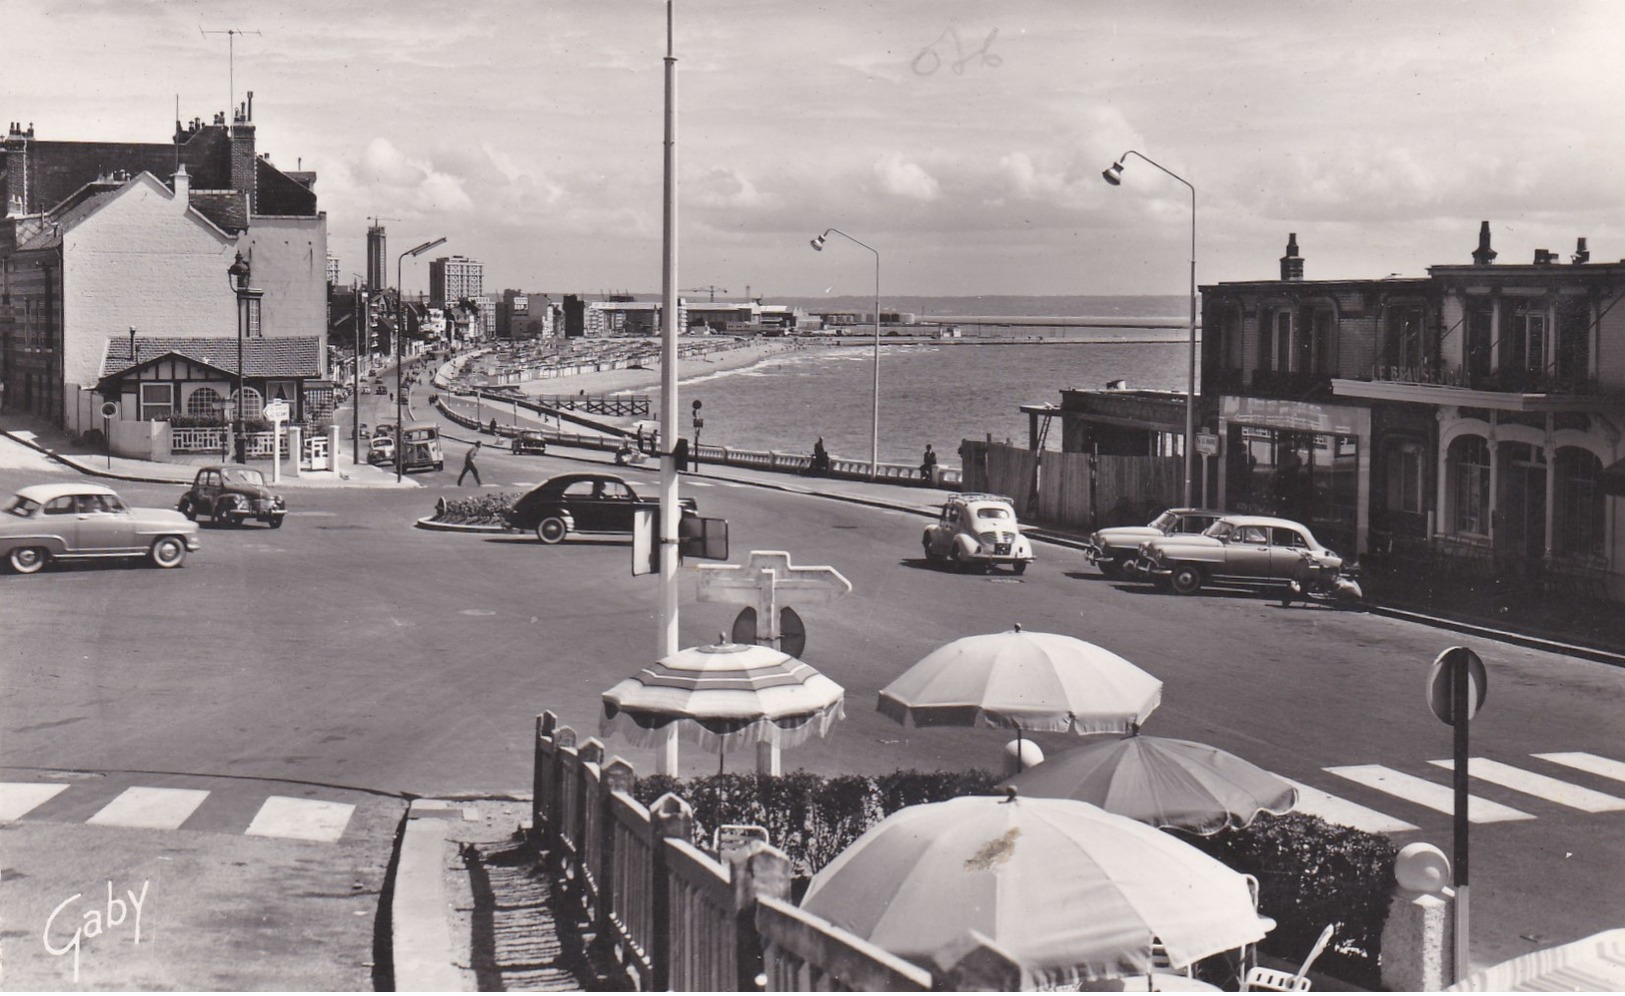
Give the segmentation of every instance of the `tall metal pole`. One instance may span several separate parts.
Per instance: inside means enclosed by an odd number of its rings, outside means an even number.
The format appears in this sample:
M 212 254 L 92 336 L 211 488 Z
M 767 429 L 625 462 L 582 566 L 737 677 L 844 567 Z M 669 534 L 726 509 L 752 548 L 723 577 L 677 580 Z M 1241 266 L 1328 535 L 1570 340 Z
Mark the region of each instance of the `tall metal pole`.
M 366 322 L 364 313 L 362 292 L 358 285 L 354 289 L 353 316 L 352 314 L 354 337 L 352 415 L 352 427 L 353 465 L 359 465 L 360 461 L 359 406 L 360 392 L 359 358 L 361 345 L 366 341 L 365 336 L 371 329 L 362 329 Z
M 1190 193 L 1191 205 L 1190 288 L 1190 314 L 1188 334 L 1189 346 L 1185 437 L 1184 446 L 1184 477 L 1183 498 L 1186 508 L 1192 505 L 1194 475 L 1197 340 L 1196 239 L 1196 192 L 1194 186 L 1181 176 L 1135 150 L 1128 150 L 1103 173 L 1104 179 L 1113 186 L 1119 185 L 1125 162 L 1131 155 L 1153 166 L 1187 187 Z
M 674 0 L 667 0 L 667 53 L 664 59 L 665 105 L 664 109 L 662 325 L 660 436 L 659 559 L 660 566 L 659 657 L 671 656 L 679 650 L 677 571 L 678 567 L 679 485 L 674 448 L 679 437 L 678 414 L 678 315 L 677 246 L 676 61 L 673 44 Z M 676 775 L 677 758 L 676 723 L 669 726 L 667 743 L 657 756 L 657 772 Z
M 881 258 L 878 250 L 836 228 L 829 228 L 821 235 L 811 240 L 811 247 L 820 252 L 829 234 L 837 234 L 874 254 L 875 260 L 873 367 L 872 419 L 870 480 L 878 479 L 878 444 L 879 436 L 881 319 L 879 310 Z
M 403 477 L 405 445 L 403 426 L 404 422 L 404 407 L 402 337 L 404 322 L 404 301 L 401 289 L 402 283 L 402 268 L 406 252 L 398 256 L 397 269 L 397 287 L 396 318 L 393 336 L 394 340 L 394 349 L 397 371 L 395 449 L 395 458 L 397 483 L 401 482 Z

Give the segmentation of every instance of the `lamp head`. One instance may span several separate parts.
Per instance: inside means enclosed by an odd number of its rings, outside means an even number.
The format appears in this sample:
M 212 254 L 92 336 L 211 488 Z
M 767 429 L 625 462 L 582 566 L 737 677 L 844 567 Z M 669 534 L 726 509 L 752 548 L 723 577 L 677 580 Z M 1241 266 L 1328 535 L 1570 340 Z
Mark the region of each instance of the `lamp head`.
M 810 240 L 811 247 L 816 251 L 822 251 L 826 240 L 824 235 L 820 235 Z
M 1109 184 L 1113 186 L 1118 186 L 1121 182 L 1121 175 L 1125 166 L 1120 162 L 1114 162 L 1111 166 L 1102 172 L 1103 179 Z
M 228 269 L 228 275 L 238 288 L 246 289 L 249 285 L 250 265 L 239 250 L 232 265 Z
M 436 239 L 422 244 L 408 251 L 407 255 L 415 257 L 446 242 L 448 237 L 441 237 Z

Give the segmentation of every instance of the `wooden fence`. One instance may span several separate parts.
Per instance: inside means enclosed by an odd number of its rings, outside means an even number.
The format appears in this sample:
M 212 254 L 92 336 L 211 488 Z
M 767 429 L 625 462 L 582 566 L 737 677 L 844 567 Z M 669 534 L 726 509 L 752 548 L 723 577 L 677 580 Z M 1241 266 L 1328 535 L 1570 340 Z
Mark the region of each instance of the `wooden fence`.
M 696 847 L 693 810 L 681 797 L 666 793 L 646 808 L 633 797 L 636 769 L 620 758 L 605 759 L 603 744 L 594 737 L 578 742 L 575 732 L 547 711 L 535 722 L 533 824 L 555 880 L 560 913 L 580 922 L 592 962 L 613 988 L 690 992 L 795 991 L 959 991 L 1010 987 L 1022 979 L 992 951 L 976 948 L 951 969 L 937 973 L 905 961 L 829 923 L 790 904 L 792 868 L 788 856 L 760 839 L 749 839 L 714 856 Z
M 1048 451 L 1036 451 L 1010 445 L 965 439 L 960 446 L 964 490 L 1001 493 L 1013 498 L 1019 518 L 1049 525 L 1088 529 L 1116 525 L 1143 524 L 1162 509 L 1180 504 L 1184 469 L 1180 457 L 1096 456 L 1087 453 Z

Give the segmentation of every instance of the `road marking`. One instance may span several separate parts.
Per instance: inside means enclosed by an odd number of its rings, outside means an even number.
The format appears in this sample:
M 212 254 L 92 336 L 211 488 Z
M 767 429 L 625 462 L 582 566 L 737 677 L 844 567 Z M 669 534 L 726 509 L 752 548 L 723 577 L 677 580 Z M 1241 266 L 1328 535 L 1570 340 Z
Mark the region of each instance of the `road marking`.
M 710 482 L 698 480 L 690 478 L 685 481 L 688 486 L 695 487 L 709 487 L 714 486 Z
M 1295 811 L 1317 816 L 1329 822 L 1351 827 L 1371 833 L 1383 834 L 1417 830 L 1416 826 L 1301 783 L 1287 779 L 1298 790 L 1299 796 Z
M 1468 770 L 1470 776 L 1562 805 L 1592 813 L 1625 810 L 1625 799 L 1571 784 L 1562 780 L 1531 772 L 1489 759 L 1474 757 L 1469 759 Z M 1450 759 L 1430 760 L 1432 765 L 1452 769 L 1455 763 Z
M 35 783 L 0 783 L 0 822 L 7 822 L 17 820 L 40 805 L 48 801 L 67 788 L 67 784 Z
M 85 822 L 97 825 L 159 829 L 177 829 L 188 819 L 209 794 L 206 790 L 140 787 L 131 787 Z
M 245 832 L 250 835 L 328 842 L 337 842 L 346 828 L 355 807 L 351 804 L 277 796 L 269 796 Z
M 1451 787 L 1430 782 L 1420 778 L 1379 765 L 1358 765 L 1342 767 L 1330 767 L 1322 770 L 1448 815 L 1454 813 L 1454 794 Z M 1468 820 L 1473 823 L 1484 823 L 1534 819 L 1532 815 L 1477 796 L 1468 796 Z
M 1593 774 L 1619 781 L 1625 782 L 1625 763 L 1585 752 L 1558 752 L 1532 755 L 1538 758 Z

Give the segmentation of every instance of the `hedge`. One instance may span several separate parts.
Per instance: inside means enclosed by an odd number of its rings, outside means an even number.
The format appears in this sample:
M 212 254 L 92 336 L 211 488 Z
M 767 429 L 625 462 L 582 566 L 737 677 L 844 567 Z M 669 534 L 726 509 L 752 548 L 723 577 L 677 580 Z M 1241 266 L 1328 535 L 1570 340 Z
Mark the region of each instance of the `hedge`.
M 1317 970 L 1366 988 L 1380 988 L 1380 941 L 1394 887 L 1393 867 L 1397 850 L 1388 838 L 1296 813 L 1283 816 L 1260 815 L 1249 826 L 1203 837 L 1178 831 L 1169 832 L 1237 871 L 1253 875 L 1260 882 L 1260 911 L 1278 924 L 1259 948 L 1295 965 L 1306 956 L 1326 923 L 1337 924 L 1333 940 L 1316 964 Z M 716 828 L 726 824 L 758 825 L 767 830 L 772 844 L 789 855 L 798 878 L 813 875 L 882 818 L 906 806 L 941 801 L 964 795 L 996 794 L 999 778 L 985 771 L 937 772 L 902 770 L 881 776 L 842 775 L 828 778 L 803 771 L 780 776 L 726 773 L 683 781 L 664 775 L 641 777 L 633 793 L 645 806 L 669 791 L 687 800 L 694 812 L 693 844 L 710 851 Z
M 507 525 L 502 513 L 510 508 L 523 496 L 519 492 L 483 494 L 450 500 L 441 499 L 432 521 L 438 522 L 471 525 Z

